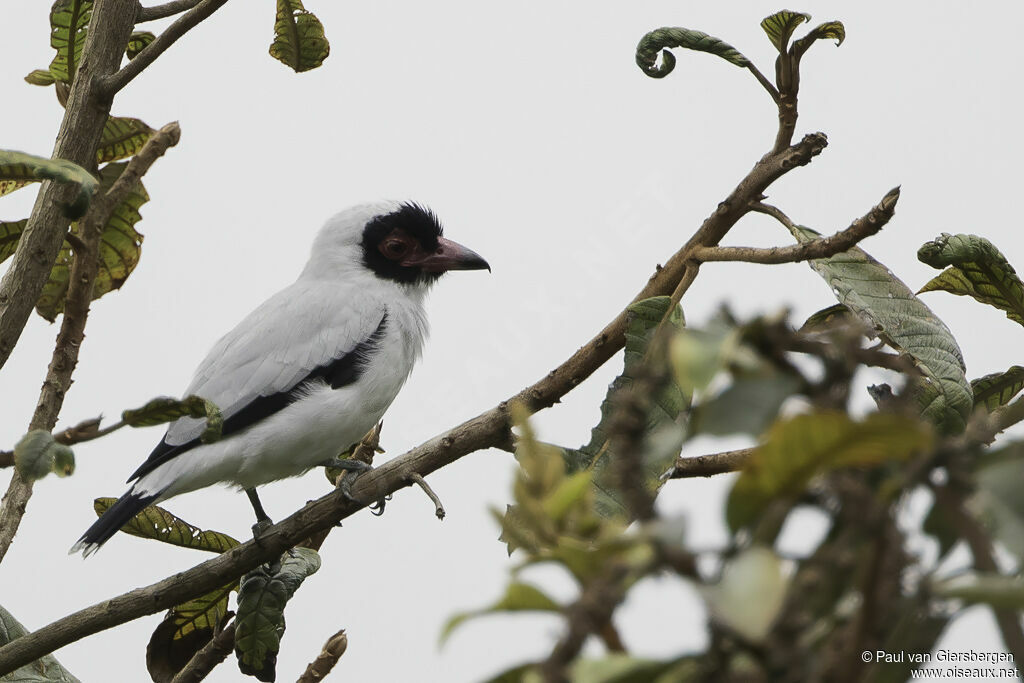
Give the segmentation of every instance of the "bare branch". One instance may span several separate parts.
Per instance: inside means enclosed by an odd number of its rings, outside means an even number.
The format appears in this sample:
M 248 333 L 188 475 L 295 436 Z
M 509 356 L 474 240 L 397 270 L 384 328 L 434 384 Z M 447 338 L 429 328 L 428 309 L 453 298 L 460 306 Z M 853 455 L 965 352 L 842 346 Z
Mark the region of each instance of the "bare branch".
M 296 683 L 316 683 L 324 679 L 332 670 L 346 650 L 348 641 L 343 628 L 328 639 L 317 658 L 308 665 L 304 673 L 297 679 Z
M 157 159 L 171 146 L 177 144 L 181 130 L 175 122 L 157 131 L 134 157 L 104 196 L 95 198 L 86 216 L 82 219 L 80 232 L 81 246 L 75 253 L 69 277 L 69 284 L 61 327 L 29 430 L 52 430 L 57 420 L 66 392 L 70 387 L 73 372 L 77 364 L 98 269 L 99 247 L 103 230 L 116 207 Z M 15 470 L 0 508 L 0 561 L 5 556 L 17 532 L 32 494 L 33 482 L 24 479 Z
M 153 41 L 117 72 L 103 79 L 101 84 L 108 96 L 112 96 L 122 89 L 174 43 L 186 33 L 211 15 L 229 0 L 201 0 L 168 27 Z
M 754 450 L 753 448 L 746 448 L 737 450 L 694 457 L 681 457 L 677 459 L 673 466 L 666 474 L 664 478 L 676 479 L 685 478 L 708 477 L 723 473 L 739 471 L 749 460 Z
M 900 192 L 898 186 L 885 195 L 879 204 L 874 207 L 864 216 L 856 220 L 847 228 L 832 235 L 793 245 L 763 249 L 747 247 L 702 247 L 695 250 L 694 258 L 702 262 L 717 261 L 739 261 L 762 264 L 777 264 L 795 262 L 828 257 L 848 250 L 862 240 L 880 231 L 892 217 Z M 784 221 L 792 225 L 787 217 Z M 768 208 L 765 204 L 760 207 Z
M 147 7 L 143 7 L 140 3 L 136 11 L 136 24 L 166 18 L 193 8 L 202 0 L 173 0 L 164 4 Z

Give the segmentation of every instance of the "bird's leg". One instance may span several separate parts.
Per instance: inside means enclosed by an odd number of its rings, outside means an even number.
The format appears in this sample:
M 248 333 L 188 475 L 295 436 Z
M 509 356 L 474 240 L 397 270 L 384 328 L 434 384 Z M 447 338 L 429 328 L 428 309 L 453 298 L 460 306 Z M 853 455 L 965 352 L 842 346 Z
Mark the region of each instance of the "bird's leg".
M 352 495 L 352 483 L 360 475 L 374 468 L 370 465 L 362 461 L 349 458 L 332 458 L 320 464 L 326 467 L 340 469 L 355 473 L 354 477 L 342 476 L 337 486 L 343 497 L 357 503 L 363 503 Z M 372 514 L 379 516 L 383 513 L 386 501 L 384 497 L 369 506 Z
M 253 488 L 246 488 L 245 491 L 255 512 L 257 520 L 252 527 L 254 538 L 258 539 L 273 523 L 263 507 L 254 486 Z

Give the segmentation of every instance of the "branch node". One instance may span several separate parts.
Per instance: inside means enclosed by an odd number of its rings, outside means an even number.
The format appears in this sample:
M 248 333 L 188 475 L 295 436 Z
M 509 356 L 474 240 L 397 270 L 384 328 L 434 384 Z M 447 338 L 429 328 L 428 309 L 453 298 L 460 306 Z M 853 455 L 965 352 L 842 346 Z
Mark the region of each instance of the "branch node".
M 407 475 L 406 479 L 408 482 L 417 484 L 431 500 L 435 506 L 435 514 L 439 520 L 443 520 L 446 516 L 446 512 L 440 499 L 437 495 L 425 480 L 423 476 L 414 472 Z

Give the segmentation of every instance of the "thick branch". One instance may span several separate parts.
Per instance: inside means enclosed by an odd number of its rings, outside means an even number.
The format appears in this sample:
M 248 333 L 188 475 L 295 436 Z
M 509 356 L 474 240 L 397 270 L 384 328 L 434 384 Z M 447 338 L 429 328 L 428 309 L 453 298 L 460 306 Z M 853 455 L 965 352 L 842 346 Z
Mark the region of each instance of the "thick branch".
M 723 473 L 739 471 L 749 460 L 754 450 L 753 448 L 748 448 L 694 457 L 682 457 L 678 458 L 666 477 L 674 479 L 685 478 L 708 477 Z
M 702 262 L 715 261 L 739 261 L 762 264 L 778 264 L 825 258 L 848 250 L 862 240 L 879 232 L 893 216 L 896 202 L 899 198 L 900 192 L 898 187 L 887 193 L 883 199 L 864 216 L 856 220 L 847 228 L 828 237 L 822 237 L 798 244 L 764 249 L 748 247 L 702 247 L 694 251 L 694 258 Z
M 180 128 L 173 122 L 154 134 L 103 196 L 95 198 L 81 224 L 79 233 L 80 243 L 72 264 L 61 327 L 29 430 L 52 430 L 57 420 L 66 392 L 71 386 L 73 372 L 77 364 L 98 270 L 99 246 L 103 231 L 115 208 L 156 160 L 180 138 Z M 14 472 L 0 508 L 0 561 L 5 556 L 16 534 L 32 493 L 33 483 Z
M 148 7 L 144 7 L 139 5 L 136 11 L 136 24 L 169 17 L 191 9 L 200 3 L 201 0 L 173 0 L 164 4 Z
M 313 502 L 264 533 L 258 546 L 251 541 L 175 576 L 74 613 L 0 648 L 0 676 L 67 644 L 97 632 L 145 615 L 156 613 L 211 590 L 276 557 L 295 544 L 328 529 L 364 506 L 332 493 Z M 548 375 L 495 407 L 360 477 L 355 483 L 353 494 L 361 500 L 374 501 L 411 484 L 411 474 L 427 475 L 472 452 L 504 444 L 511 440 L 507 404 L 516 400 L 533 412 L 553 405 L 624 346 L 625 309 L 596 336 Z M 764 156 L 709 218 L 705 221 L 692 238 L 651 277 L 634 301 L 672 293 L 692 268 L 691 253 L 695 246 L 716 244 L 774 181 L 795 167 L 805 165 L 828 145 L 824 133 L 810 134 L 791 148 Z
M 79 68 L 75 74 L 64 116 L 53 152 L 53 157 L 71 161 L 87 169 L 95 168 L 97 145 L 109 113 L 110 101 L 98 85 L 100 80 L 117 70 L 132 29 L 136 0 L 98 0 L 95 4 Z M 10 266 L 0 282 L 0 368 L 4 365 L 16 344 L 57 258 L 69 221 L 63 215 L 59 204 L 70 200 L 73 187 L 44 181 Z
M 116 73 L 105 78 L 101 84 L 106 93 L 111 96 L 122 89 L 174 43 L 186 33 L 211 15 L 228 1 L 226 0 L 202 0 L 174 22 L 162 33 Z

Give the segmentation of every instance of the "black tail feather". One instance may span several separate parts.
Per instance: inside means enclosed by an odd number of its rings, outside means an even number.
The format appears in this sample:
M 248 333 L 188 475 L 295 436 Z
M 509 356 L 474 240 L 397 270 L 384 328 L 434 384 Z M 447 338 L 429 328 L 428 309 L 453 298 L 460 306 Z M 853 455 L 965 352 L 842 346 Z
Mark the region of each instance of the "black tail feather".
M 136 515 L 159 498 L 159 493 L 149 494 L 140 494 L 130 490 L 116 501 L 81 537 L 70 550 L 70 554 L 82 551 L 84 558 L 89 556 L 96 551 Z

